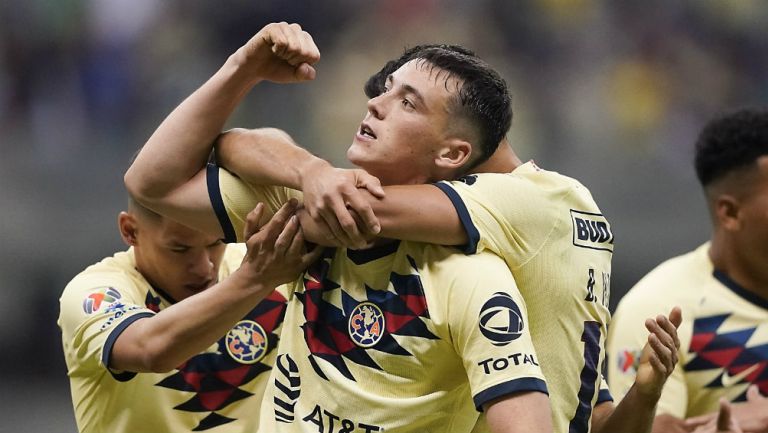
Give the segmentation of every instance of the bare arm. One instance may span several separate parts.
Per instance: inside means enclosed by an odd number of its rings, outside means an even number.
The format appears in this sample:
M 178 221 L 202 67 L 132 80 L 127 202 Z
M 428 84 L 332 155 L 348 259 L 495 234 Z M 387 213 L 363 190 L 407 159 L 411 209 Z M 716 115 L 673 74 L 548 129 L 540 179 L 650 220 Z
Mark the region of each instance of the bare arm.
M 493 433 L 544 433 L 553 431 L 549 399 L 546 394 L 538 392 L 526 392 L 524 393 L 514 394 L 487 404 L 484 408 L 488 426 Z
M 253 130 L 232 130 L 222 135 L 217 144 L 217 158 L 221 164 L 247 182 L 254 184 L 274 184 L 300 189 L 304 192 L 304 205 L 309 218 L 302 216 L 302 225 L 308 240 L 322 244 L 330 244 L 359 247 L 377 233 L 375 226 L 380 226 L 380 237 L 418 241 L 446 245 L 461 245 L 468 241 L 465 231 L 451 202 L 443 192 L 431 185 L 387 186 L 382 192 L 377 179 L 360 170 L 338 169 L 295 144 L 289 135 L 277 129 L 257 129 Z M 355 216 L 360 220 L 360 224 L 355 223 Z
M 210 79 L 185 100 L 164 120 L 147 142 L 125 175 L 125 184 L 132 196 L 147 207 L 187 225 L 207 232 L 221 234 L 221 230 L 208 199 L 204 173 L 199 172 L 204 168 L 215 141 L 232 112 L 252 87 L 263 80 L 279 82 L 295 82 L 314 79 L 315 72 L 311 65 L 319 60 L 319 53 L 310 36 L 294 24 L 279 23 L 267 25 L 232 55 Z
M 246 232 L 248 251 L 240 268 L 223 281 L 160 312 L 154 316 L 138 320 L 126 328 L 117 339 L 113 347 L 110 359 L 110 367 L 119 370 L 137 372 L 168 372 L 196 354 L 206 349 L 225 334 L 235 324 L 280 284 L 292 280 L 318 256 L 320 249 L 308 254 L 304 252 L 304 241 L 296 218 L 292 217 L 296 204 L 292 203 L 283 207 L 266 226 L 257 231 L 257 224 L 263 211 L 263 205 L 259 205 L 248 217 Z
M 645 324 L 650 333 L 642 353 L 635 382 L 628 392 L 616 407 L 611 403 L 604 403 L 597 406 L 593 415 L 592 431 L 599 433 L 626 432 L 631 433 L 642 433 L 667 431 L 672 432 L 678 431 L 683 432 L 681 419 L 678 424 L 668 416 L 655 417 L 656 406 L 660 398 L 664 384 L 677 363 L 677 354 L 680 344 L 677 334 L 677 329 L 683 320 L 680 307 L 674 307 L 667 318 L 661 315 L 653 319 L 648 319 Z

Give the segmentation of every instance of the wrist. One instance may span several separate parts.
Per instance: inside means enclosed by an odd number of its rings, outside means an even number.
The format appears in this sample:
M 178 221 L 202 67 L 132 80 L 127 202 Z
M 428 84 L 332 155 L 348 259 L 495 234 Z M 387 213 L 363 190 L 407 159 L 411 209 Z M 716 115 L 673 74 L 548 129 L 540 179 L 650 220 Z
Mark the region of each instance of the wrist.
M 271 292 L 277 285 L 264 282 L 261 274 L 250 269 L 250 267 L 241 265 L 236 271 L 231 274 L 227 279 L 230 280 L 236 289 L 244 293 L 248 296 L 261 295 Z
M 298 181 L 298 186 L 303 191 L 306 182 L 312 182 L 317 180 L 320 172 L 329 169 L 333 169 L 333 166 L 327 161 L 311 154 L 307 159 L 300 164 L 296 165 L 296 173 Z

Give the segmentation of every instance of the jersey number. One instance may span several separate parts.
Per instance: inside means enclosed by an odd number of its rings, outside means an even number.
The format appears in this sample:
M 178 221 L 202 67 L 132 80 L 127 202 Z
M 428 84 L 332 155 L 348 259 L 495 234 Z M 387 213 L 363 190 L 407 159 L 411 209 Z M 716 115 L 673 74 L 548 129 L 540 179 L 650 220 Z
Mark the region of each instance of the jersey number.
M 585 362 L 580 374 L 580 380 L 581 382 L 578 394 L 579 403 L 574 416 L 571 420 L 569 426 L 569 433 L 586 433 L 588 430 L 588 423 L 593 409 L 591 403 L 595 394 L 598 374 L 598 365 L 600 354 L 600 346 L 601 330 L 600 323 L 595 321 L 585 321 L 581 341 L 584 342 L 584 358 Z

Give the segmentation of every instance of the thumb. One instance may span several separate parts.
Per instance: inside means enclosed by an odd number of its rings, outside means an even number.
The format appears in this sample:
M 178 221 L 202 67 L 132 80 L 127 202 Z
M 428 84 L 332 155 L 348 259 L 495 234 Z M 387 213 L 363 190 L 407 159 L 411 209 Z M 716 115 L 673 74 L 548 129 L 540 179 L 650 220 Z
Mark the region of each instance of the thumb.
M 669 319 L 676 328 L 679 328 L 682 322 L 682 312 L 680 307 L 676 306 L 674 306 L 669 315 Z
M 295 78 L 302 81 L 306 81 L 313 80 L 316 75 L 316 69 L 307 63 L 302 63 L 296 67 L 294 73 Z
M 723 398 L 720 398 L 720 408 L 717 419 L 717 431 L 729 431 L 731 424 L 731 407 L 727 400 Z
M 378 178 L 364 171 L 360 170 L 358 174 L 358 187 L 366 188 L 371 194 L 380 199 L 385 197 L 385 193 Z

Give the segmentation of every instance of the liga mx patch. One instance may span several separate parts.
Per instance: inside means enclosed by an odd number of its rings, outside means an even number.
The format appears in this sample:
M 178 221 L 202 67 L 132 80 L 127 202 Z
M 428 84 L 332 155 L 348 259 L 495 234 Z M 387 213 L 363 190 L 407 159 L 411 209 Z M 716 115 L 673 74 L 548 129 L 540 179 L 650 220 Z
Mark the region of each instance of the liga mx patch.
M 349 337 L 359 346 L 365 348 L 371 347 L 377 344 L 381 339 L 384 333 L 385 327 L 385 318 L 381 309 L 376 305 L 370 302 L 362 302 L 353 309 L 349 317 L 348 326 Z
M 99 311 L 103 307 L 107 307 L 120 299 L 121 295 L 118 290 L 112 287 L 105 287 L 96 288 L 93 292 L 86 296 L 83 302 L 83 309 L 86 314 L 91 314 Z
M 490 299 L 483 304 L 479 316 L 479 327 L 482 334 L 496 346 L 504 346 L 520 337 L 524 328 L 524 322 L 519 308 L 509 293 L 500 292 L 496 292 Z
M 639 365 L 641 354 L 641 350 L 624 349 L 619 351 L 616 358 L 617 365 L 620 372 L 626 374 L 635 374 Z
M 573 245 L 578 247 L 613 252 L 613 245 L 614 237 L 609 223 L 605 217 L 601 214 L 579 211 L 571 209 L 570 211 L 573 228 Z
M 226 335 L 226 347 L 229 354 L 234 360 L 242 364 L 253 364 L 261 360 L 266 354 L 268 345 L 267 334 L 261 325 L 254 321 L 248 320 L 242 320 L 235 325 Z

